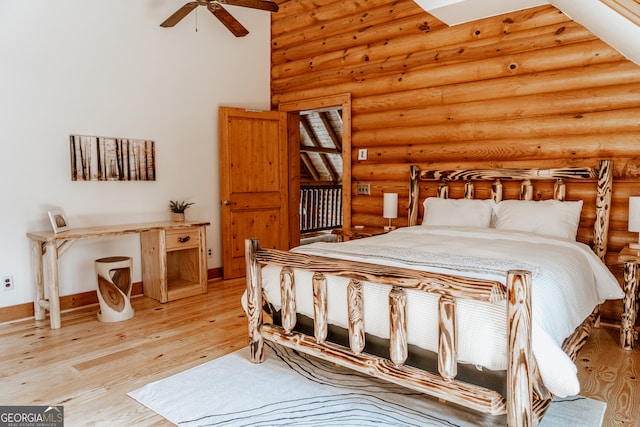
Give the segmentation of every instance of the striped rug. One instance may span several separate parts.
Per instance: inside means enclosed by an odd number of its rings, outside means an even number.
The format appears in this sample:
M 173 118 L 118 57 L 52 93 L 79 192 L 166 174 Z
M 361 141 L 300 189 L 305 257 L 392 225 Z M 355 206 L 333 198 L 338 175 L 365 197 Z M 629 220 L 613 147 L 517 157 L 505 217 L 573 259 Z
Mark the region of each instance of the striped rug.
M 436 426 L 505 426 L 505 417 L 488 416 L 450 404 L 443 404 L 422 394 L 339 367 L 270 343 L 265 349 L 265 362 L 256 365 L 249 362 L 248 347 L 134 391 L 128 395 L 178 426 Z M 578 396 L 571 398 L 553 401 L 540 427 L 558 427 L 573 426 L 600 427 L 606 406 L 603 402 Z

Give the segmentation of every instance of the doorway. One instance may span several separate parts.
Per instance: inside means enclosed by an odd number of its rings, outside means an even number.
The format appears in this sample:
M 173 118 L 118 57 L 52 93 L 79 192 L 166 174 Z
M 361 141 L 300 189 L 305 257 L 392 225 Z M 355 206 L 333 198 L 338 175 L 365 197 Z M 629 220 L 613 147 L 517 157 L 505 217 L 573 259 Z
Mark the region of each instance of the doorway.
M 333 96 L 280 104 L 279 111 L 288 113 L 289 133 L 289 141 L 290 185 L 289 189 L 290 201 L 289 209 L 290 215 L 289 227 L 291 247 L 298 246 L 304 236 L 338 227 L 349 228 L 351 221 L 351 101 L 350 93 Z
M 317 241 L 337 241 L 338 236 L 331 231 L 342 228 L 342 173 L 343 169 L 342 160 L 342 107 L 332 107 L 326 109 L 301 111 L 300 116 L 300 208 L 299 206 L 301 244 L 311 243 Z

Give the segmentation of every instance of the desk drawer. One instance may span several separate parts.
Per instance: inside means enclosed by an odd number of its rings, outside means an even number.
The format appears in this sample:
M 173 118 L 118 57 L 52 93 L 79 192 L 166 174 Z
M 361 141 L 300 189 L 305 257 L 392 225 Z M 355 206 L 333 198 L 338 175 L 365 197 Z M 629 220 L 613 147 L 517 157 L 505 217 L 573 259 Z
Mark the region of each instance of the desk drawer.
M 188 247 L 198 247 L 200 244 L 200 234 L 198 228 L 186 228 L 188 229 L 174 230 L 166 230 L 166 249 L 171 250 Z

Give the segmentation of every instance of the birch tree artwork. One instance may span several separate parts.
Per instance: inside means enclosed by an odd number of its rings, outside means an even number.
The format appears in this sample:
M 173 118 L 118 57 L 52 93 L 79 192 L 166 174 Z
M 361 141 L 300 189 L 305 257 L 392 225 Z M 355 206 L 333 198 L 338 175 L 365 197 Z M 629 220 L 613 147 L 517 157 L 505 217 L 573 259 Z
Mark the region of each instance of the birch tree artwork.
M 142 140 L 119 138 L 76 135 L 70 135 L 71 172 L 73 181 L 152 181 L 156 180 L 155 167 L 155 142 L 150 140 Z

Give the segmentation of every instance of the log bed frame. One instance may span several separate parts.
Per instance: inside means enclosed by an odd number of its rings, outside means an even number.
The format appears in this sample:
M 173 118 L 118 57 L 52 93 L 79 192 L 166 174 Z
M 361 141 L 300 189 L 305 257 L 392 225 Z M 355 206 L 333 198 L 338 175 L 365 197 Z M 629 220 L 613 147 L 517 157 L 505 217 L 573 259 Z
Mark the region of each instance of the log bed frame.
M 308 255 L 259 247 L 257 239 L 249 239 L 245 241 L 248 328 L 251 361 L 258 364 L 264 360 L 264 339 L 296 350 L 411 389 L 491 415 L 506 414 L 507 425 L 515 427 L 537 425 L 551 402 L 552 396 L 542 383 L 531 349 L 531 273 L 522 269 L 507 272 L 506 286 L 497 281 L 485 280 Z M 502 200 L 502 180 L 521 180 L 520 199 L 533 200 L 533 180 L 555 180 L 554 199 L 564 200 L 566 193 L 564 180 L 573 179 L 597 180 L 596 213 L 592 246 L 595 253 L 603 260 L 606 252 L 612 185 L 612 161 L 603 160 L 598 167 L 547 169 L 505 169 L 450 171 L 433 170 L 421 171 L 412 165 L 409 207 L 409 225 L 418 224 L 419 180 L 439 180 L 438 197 L 448 197 L 448 181 L 465 180 L 465 198 L 473 198 L 475 180 L 491 181 L 492 198 L 497 202 Z M 507 372 L 506 397 L 496 391 L 457 380 L 455 302 L 456 298 L 470 298 L 493 303 L 507 300 Z M 407 357 L 406 288 L 439 293 L 439 320 L 438 373 L 427 372 L 404 364 Z M 365 341 L 363 309 L 362 281 L 391 285 L 389 297 L 390 311 L 390 360 L 363 352 Z M 350 278 L 347 290 L 349 317 L 349 348 L 326 341 L 327 335 L 327 280 L 325 274 Z M 296 324 L 294 269 L 313 270 L 314 336 L 305 335 L 293 330 Z M 280 282 L 282 326 L 264 322 L 261 267 L 268 264 L 281 266 Z M 573 360 L 599 319 L 599 307 L 563 342 L 563 349 Z

